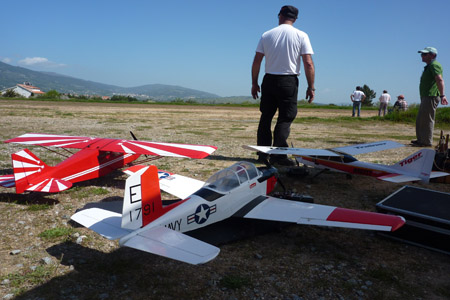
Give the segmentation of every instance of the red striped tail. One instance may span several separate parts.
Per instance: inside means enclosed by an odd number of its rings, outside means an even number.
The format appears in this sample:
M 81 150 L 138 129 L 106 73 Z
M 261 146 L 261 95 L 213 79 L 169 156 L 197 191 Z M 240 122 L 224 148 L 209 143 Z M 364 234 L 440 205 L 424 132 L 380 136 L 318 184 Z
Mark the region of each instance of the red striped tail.
M 29 187 L 33 185 L 31 181 L 32 179 L 42 175 L 43 171 L 51 168 L 42 161 L 30 151 L 27 148 L 16 153 L 12 154 L 13 168 L 16 187 L 16 193 L 22 193 Z

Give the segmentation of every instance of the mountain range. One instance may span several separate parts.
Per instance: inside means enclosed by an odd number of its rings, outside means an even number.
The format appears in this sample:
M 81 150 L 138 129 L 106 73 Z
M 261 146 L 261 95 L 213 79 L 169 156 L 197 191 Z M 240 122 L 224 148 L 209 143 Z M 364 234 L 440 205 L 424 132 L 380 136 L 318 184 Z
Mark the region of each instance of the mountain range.
M 28 82 L 46 92 L 51 90 L 55 90 L 60 93 L 84 95 L 97 95 L 101 96 L 128 95 L 140 99 L 150 99 L 162 101 L 177 99 L 217 99 L 222 97 L 217 95 L 201 91 L 178 86 L 159 84 L 151 84 L 140 86 L 127 88 L 90 81 L 85 80 L 55 73 L 35 71 L 21 67 L 13 66 L 0 61 L 0 90 L 6 89 L 25 82 Z

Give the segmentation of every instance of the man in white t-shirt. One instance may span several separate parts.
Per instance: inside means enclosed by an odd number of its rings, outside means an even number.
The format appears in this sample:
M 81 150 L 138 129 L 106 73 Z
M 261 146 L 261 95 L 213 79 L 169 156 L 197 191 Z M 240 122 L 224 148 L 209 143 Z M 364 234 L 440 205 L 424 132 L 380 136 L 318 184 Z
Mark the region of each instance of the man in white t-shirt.
M 360 86 L 357 86 L 355 91 L 351 94 L 350 98 L 353 103 L 352 117 L 356 116 L 355 115 L 355 111 L 357 108 L 357 116 L 360 117 L 361 103 L 365 100 L 366 96 L 362 91 Z
M 287 140 L 290 133 L 290 127 L 297 114 L 298 82 L 302 61 L 303 61 L 308 87 L 306 93 L 306 98 L 310 104 L 315 96 L 314 80 L 315 76 L 315 70 L 311 55 L 314 53 L 307 33 L 292 27 L 298 16 L 298 9 L 292 6 L 283 6 L 278 14 L 279 25 L 263 34 L 258 44 L 252 66 L 252 86 L 251 93 L 254 99 L 258 99 L 258 93 L 261 92 L 260 110 L 261 114 L 257 135 L 257 144 L 261 146 L 289 147 Z M 286 155 L 271 155 L 270 162 L 281 165 L 296 165 L 293 161 L 289 160 Z M 261 63 L 265 56 L 265 75 L 260 89 L 258 82 Z M 271 122 L 278 109 L 278 118 L 273 134 L 273 143 L 272 141 Z M 268 157 L 262 153 L 258 153 L 260 161 Z
M 379 109 L 378 116 L 381 116 L 381 112 L 383 111 L 383 116 L 387 115 L 386 114 L 388 105 L 391 99 L 391 97 L 388 93 L 387 90 L 384 90 L 382 94 L 379 98 L 380 104 Z

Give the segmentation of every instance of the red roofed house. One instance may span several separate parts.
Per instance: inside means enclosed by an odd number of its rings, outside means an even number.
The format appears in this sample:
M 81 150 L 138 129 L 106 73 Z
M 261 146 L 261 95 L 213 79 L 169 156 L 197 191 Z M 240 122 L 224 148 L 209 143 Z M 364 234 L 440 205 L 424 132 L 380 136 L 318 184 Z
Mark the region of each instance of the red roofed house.
M 13 91 L 22 96 L 28 98 L 32 96 L 46 94 L 37 87 L 33 86 L 28 82 L 24 82 L 23 84 L 18 84 L 13 88 Z

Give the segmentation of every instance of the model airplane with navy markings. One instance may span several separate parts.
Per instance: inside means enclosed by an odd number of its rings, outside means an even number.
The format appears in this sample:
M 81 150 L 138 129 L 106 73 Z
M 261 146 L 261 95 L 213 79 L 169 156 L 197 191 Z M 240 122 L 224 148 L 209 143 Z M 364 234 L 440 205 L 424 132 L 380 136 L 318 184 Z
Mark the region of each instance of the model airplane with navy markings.
M 103 176 L 119 168 L 129 165 L 143 155 L 151 155 L 145 161 L 154 160 L 166 156 L 172 157 L 201 159 L 209 155 L 218 148 L 213 146 L 154 142 L 105 138 L 28 133 L 4 142 L 47 147 L 52 147 L 80 149 L 76 154 L 67 150 L 71 155 L 55 166 L 49 166 L 27 149 L 12 154 L 13 170 L 14 174 L 8 175 L 0 175 L 0 185 L 4 187 L 16 187 L 16 193 L 31 192 L 46 192 L 51 193 L 63 191 L 69 189 L 73 183 L 89 180 Z
M 302 224 L 386 231 L 394 231 L 402 226 L 405 221 L 402 217 L 397 216 L 342 208 L 277 198 L 269 195 L 273 190 L 277 181 L 276 169 L 267 167 L 257 168 L 254 164 L 247 162 L 239 162 L 214 174 L 205 182 L 159 170 L 154 166 L 134 166 L 124 171 L 131 175 L 126 181 L 122 212 L 121 213 L 97 207 L 86 208 L 75 213 L 71 219 L 84 226 L 111 240 L 119 239 L 119 245 L 129 247 L 191 264 L 203 264 L 213 259 L 219 254 L 220 248 L 185 234 L 232 217 L 287 222 Z M 161 189 L 182 199 L 165 206 L 161 198 Z
M 352 155 L 357 155 L 367 153 L 396 148 L 405 146 L 402 144 L 391 141 L 381 141 L 377 142 L 353 145 L 323 150 L 325 152 L 321 154 L 314 153 L 314 149 L 292 148 L 283 148 L 259 146 L 243 146 L 244 148 L 269 154 L 280 154 L 293 155 L 299 163 L 320 169 L 331 170 L 352 174 L 362 175 L 374 177 L 381 180 L 398 183 L 414 181 L 421 181 L 426 183 L 432 178 L 447 176 L 450 174 L 444 172 L 432 171 L 433 164 L 435 156 L 435 151 L 430 149 L 422 149 L 392 165 L 385 165 L 359 161 Z

